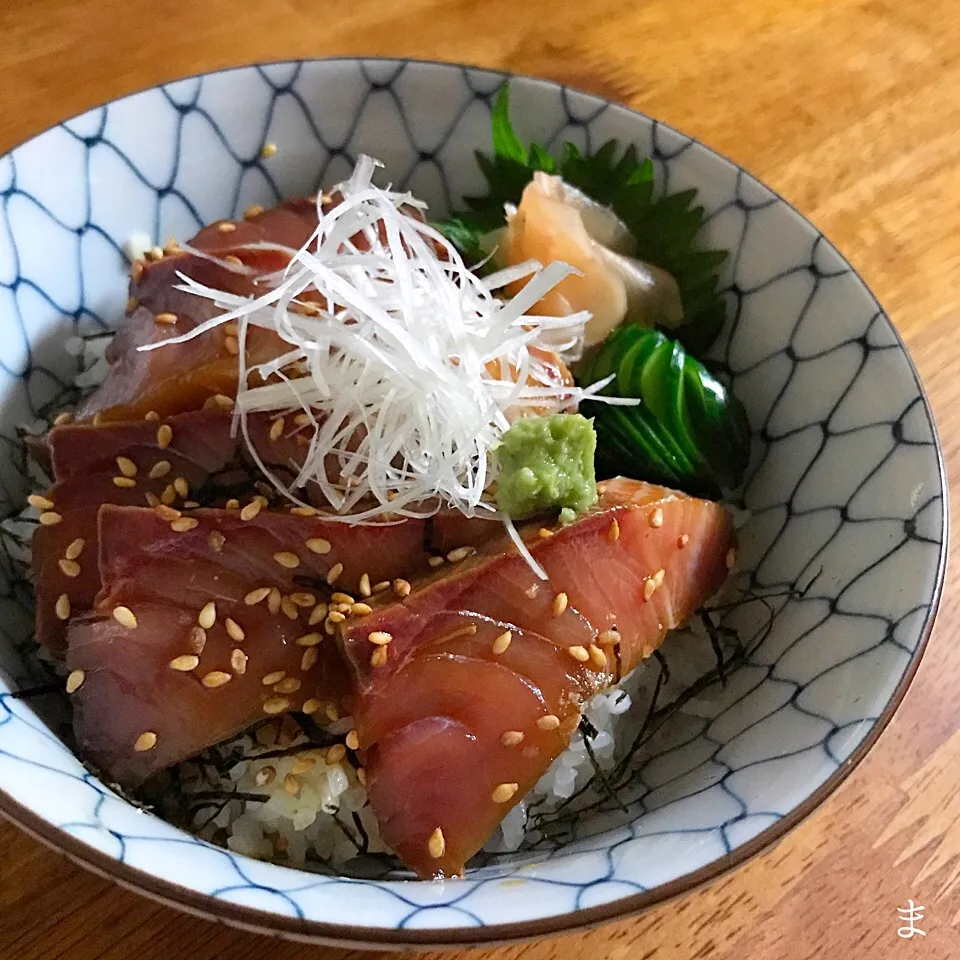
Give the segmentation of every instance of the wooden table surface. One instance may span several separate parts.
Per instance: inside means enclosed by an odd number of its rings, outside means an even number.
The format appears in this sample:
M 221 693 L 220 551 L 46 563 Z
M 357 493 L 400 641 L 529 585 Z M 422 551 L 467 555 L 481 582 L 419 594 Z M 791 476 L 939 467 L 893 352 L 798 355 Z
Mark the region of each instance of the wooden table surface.
M 698 137 L 752 171 L 808 215 L 856 265 L 906 339 L 931 396 L 951 473 L 960 472 L 960 306 L 960 6 L 953 0 L 528 0 L 136 0 L 0 0 L 0 153 L 59 120 L 122 94 L 187 74 L 257 60 L 348 54 L 379 54 L 456 60 L 555 78 L 623 101 Z M 778 960 L 960 956 L 960 655 L 952 650 L 959 628 L 957 563 L 953 564 L 935 634 L 903 706 L 866 761 L 821 809 L 773 849 L 717 884 L 650 913 L 587 933 L 524 945 L 471 952 L 473 958 L 684 960 L 691 958 Z M 7 825 L 0 823 L 0 956 L 6 960 L 180 960 L 329 957 L 341 960 L 359 953 L 302 946 L 238 932 L 161 907 L 86 873 Z M 899 939 L 897 908 L 911 898 L 925 906 L 924 937 Z

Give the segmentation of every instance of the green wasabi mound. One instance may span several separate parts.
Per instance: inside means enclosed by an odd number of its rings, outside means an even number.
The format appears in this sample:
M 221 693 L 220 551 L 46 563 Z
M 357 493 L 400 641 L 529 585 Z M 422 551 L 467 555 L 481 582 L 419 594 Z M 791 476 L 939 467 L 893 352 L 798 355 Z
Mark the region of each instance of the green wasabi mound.
M 504 434 L 496 453 L 499 466 L 497 501 L 499 509 L 514 519 L 522 519 L 548 509 L 567 509 L 578 512 L 587 509 L 597 501 L 594 461 L 596 438 L 592 421 L 578 414 L 556 414 L 543 417 L 529 417 L 518 420 Z

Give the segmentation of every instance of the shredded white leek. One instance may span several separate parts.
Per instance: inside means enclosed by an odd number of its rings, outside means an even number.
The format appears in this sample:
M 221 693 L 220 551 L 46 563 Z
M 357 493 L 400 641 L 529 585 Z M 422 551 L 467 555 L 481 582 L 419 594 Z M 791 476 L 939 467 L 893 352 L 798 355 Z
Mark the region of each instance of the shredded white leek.
M 495 512 L 488 491 L 494 478 L 492 453 L 510 422 L 520 415 L 564 411 L 603 388 L 604 382 L 584 390 L 561 383 L 550 351 L 579 351 L 589 313 L 550 318 L 525 313 L 548 291 L 575 270 L 562 262 L 543 266 L 533 261 L 482 278 L 473 273 L 447 239 L 409 211 L 425 207 L 409 194 L 376 187 L 371 180 L 378 162 L 361 156 L 350 179 L 336 187 L 343 201 L 326 211 L 317 200 L 318 228 L 282 273 L 260 279 L 267 292 L 253 299 L 206 287 L 183 275 L 181 289 L 208 299 L 225 311 L 185 334 L 142 349 L 184 342 L 226 322 L 236 322 L 240 344 L 240 378 L 236 407 L 240 428 L 257 463 L 281 493 L 299 504 L 303 486 L 314 481 L 337 514 L 346 522 L 380 522 L 400 516 L 423 516 L 449 505 L 469 516 Z M 257 411 L 305 412 L 310 420 L 303 433 L 310 441 L 300 473 L 290 484 L 271 473 L 250 442 L 247 416 Z M 250 324 L 272 330 L 291 347 L 271 363 L 247 366 L 243 350 Z M 525 276 L 530 278 L 518 296 L 499 300 L 493 292 Z M 326 308 L 303 313 L 301 297 L 321 293 Z M 306 375 L 293 378 L 285 374 L 293 364 Z

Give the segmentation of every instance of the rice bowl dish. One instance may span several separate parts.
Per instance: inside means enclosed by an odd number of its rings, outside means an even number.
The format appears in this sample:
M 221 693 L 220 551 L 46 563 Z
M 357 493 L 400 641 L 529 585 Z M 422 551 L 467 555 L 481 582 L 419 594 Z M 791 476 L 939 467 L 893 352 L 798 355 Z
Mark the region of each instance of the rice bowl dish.
M 475 425 L 457 420 L 458 429 L 477 442 L 469 462 L 475 472 L 482 461 L 487 474 L 469 473 L 470 485 L 463 482 L 462 462 L 446 474 L 450 461 L 425 480 L 422 472 L 408 490 L 396 472 L 388 478 L 387 470 L 398 470 L 398 461 L 379 454 L 369 444 L 357 455 L 357 421 L 347 421 L 335 443 L 315 446 L 310 432 L 315 424 L 296 424 L 296 418 L 316 410 L 317 426 L 341 415 L 339 409 L 323 409 L 316 396 L 304 396 L 302 390 L 256 396 L 257 389 L 279 387 L 289 391 L 283 377 L 315 380 L 311 344 L 285 340 L 300 352 L 297 356 L 276 354 L 288 369 L 269 372 L 258 384 L 252 374 L 246 387 L 250 400 L 244 400 L 244 390 L 218 387 L 186 409 L 165 407 L 155 420 L 150 406 L 114 420 L 107 407 L 95 424 L 97 394 L 118 358 L 116 344 L 109 355 L 111 336 L 83 336 L 67 341 L 82 370 L 77 381 L 41 410 L 35 422 L 20 421 L 37 438 L 46 435 L 58 415 L 61 451 L 81 445 L 68 437 L 71 429 L 82 433 L 90 450 L 97 444 L 89 431 L 117 437 L 118 424 L 147 423 L 152 439 L 128 437 L 123 448 L 100 449 L 96 456 L 111 463 L 102 483 L 121 491 L 120 502 L 102 499 L 106 507 L 98 508 L 96 533 L 59 542 L 51 561 L 62 572 L 76 564 L 82 572 L 66 579 L 77 582 L 87 576 L 87 560 L 95 556 L 94 543 L 98 540 L 100 580 L 89 602 L 54 583 L 50 591 L 42 575 L 36 580 L 48 599 L 48 620 L 57 620 L 54 629 L 66 630 L 68 652 L 39 653 L 48 666 L 38 668 L 29 684 L 21 681 L 22 703 L 36 703 L 46 717 L 55 714 L 54 701 L 82 704 L 77 747 L 92 769 L 130 801 L 231 852 L 328 876 L 378 880 L 409 876 L 411 871 L 423 877 L 460 874 L 461 852 L 475 846 L 465 880 L 455 880 L 469 890 L 472 879 L 506 868 L 527 852 L 536 860 L 544 851 L 564 852 L 571 844 L 633 822 L 637 804 L 657 789 L 662 756 L 681 748 L 687 730 L 701 729 L 722 714 L 723 696 L 736 696 L 756 667 L 756 655 L 772 638 L 782 634 L 783 619 L 823 591 L 823 575 L 811 566 L 800 578 L 779 584 L 756 579 L 757 499 L 751 493 L 749 473 L 746 494 L 740 482 L 745 467 L 742 422 L 733 404 L 679 433 L 675 420 L 669 430 L 685 444 L 671 448 L 672 459 L 666 455 L 663 438 L 652 429 L 672 416 L 655 392 L 644 394 L 662 367 L 650 361 L 645 381 L 636 369 L 624 365 L 621 358 L 672 355 L 673 369 L 682 370 L 685 381 L 711 384 L 710 393 L 725 403 L 728 396 L 725 375 L 716 376 L 713 361 L 717 348 L 714 336 L 725 318 L 710 315 L 713 302 L 705 291 L 698 301 L 690 292 L 698 284 L 684 274 L 675 257 L 668 270 L 651 255 L 648 238 L 631 249 L 617 246 L 625 241 L 613 226 L 594 213 L 582 199 L 590 194 L 578 185 L 579 197 L 561 172 L 529 145 L 533 140 L 518 141 L 531 167 L 530 179 L 523 186 L 535 187 L 536 196 L 497 197 L 497 203 L 455 206 L 453 215 L 434 221 L 434 209 L 425 212 L 427 228 L 436 230 L 479 282 L 505 280 L 499 292 L 490 291 L 496 304 L 511 304 L 552 262 L 564 262 L 590 277 L 583 265 L 619 263 L 615 257 L 648 265 L 637 287 L 654 292 L 645 300 L 629 284 L 637 280 L 636 270 L 621 284 L 590 284 L 578 291 L 558 286 L 575 275 L 546 275 L 553 281 L 525 311 L 546 299 L 550 312 L 540 314 L 533 310 L 518 314 L 523 338 L 537 325 L 539 342 L 531 337 L 524 347 L 535 342 L 539 361 L 552 352 L 559 359 L 554 376 L 544 375 L 545 366 L 532 379 L 518 372 L 515 354 L 500 363 L 499 377 L 480 375 L 479 381 L 500 382 L 490 389 L 505 416 L 501 425 L 493 417 L 494 435 L 486 439 Z M 531 620 L 520 623 L 520 616 L 505 617 L 499 608 L 491 614 L 480 608 L 492 600 L 453 608 L 438 596 L 439 583 L 462 583 L 472 577 L 484 597 L 503 594 L 489 594 L 490 571 L 502 556 L 523 562 L 509 573 L 526 591 L 542 573 L 548 573 L 549 609 L 561 619 L 569 612 L 591 623 L 592 635 L 560 642 L 563 651 L 578 647 L 564 662 L 567 690 L 555 712 L 543 710 L 543 716 L 555 718 L 565 738 L 551 758 L 538 738 L 540 728 L 531 719 L 502 723 L 497 732 L 501 751 L 532 746 L 541 747 L 536 763 L 518 774 L 514 766 L 482 782 L 485 820 L 481 839 L 458 837 L 455 828 L 442 830 L 440 840 L 433 836 L 441 824 L 440 808 L 424 803 L 417 779 L 408 787 L 408 759 L 417 755 L 398 752 L 396 763 L 378 745 L 391 731 L 415 725 L 426 718 L 451 715 L 433 713 L 437 706 L 421 707 L 421 717 L 378 714 L 375 689 L 389 691 L 382 699 L 395 704 L 392 674 L 395 664 L 416 663 L 416 671 L 408 673 L 402 689 L 419 691 L 413 699 L 424 703 L 424 692 L 433 690 L 424 678 L 430 676 L 428 658 L 410 651 L 439 642 L 445 657 L 511 664 L 511 671 L 525 654 L 529 638 L 560 629 L 553 623 L 553 613 L 530 613 Z M 610 626 L 588 611 L 589 599 L 573 601 L 575 586 L 555 581 L 562 550 L 570 553 L 575 538 L 589 536 L 577 532 L 583 523 L 595 523 L 603 549 L 626 551 L 634 543 L 632 520 L 609 510 L 636 510 L 618 478 L 630 472 L 643 487 L 644 498 L 658 485 L 683 493 L 698 504 L 723 499 L 723 532 L 711 549 L 719 572 L 687 603 L 676 604 L 676 623 L 660 617 L 664 629 L 685 627 L 671 632 L 661 652 L 659 631 L 625 639 L 628 652 L 636 644 L 636 659 L 645 663 L 633 670 L 632 653 L 627 656 L 627 670 L 615 669 L 612 651 L 624 643 L 620 616 Z M 142 776 L 137 770 L 160 760 L 163 749 L 180 751 L 179 733 L 141 716 L 130 726 L 107 727 L 95 704 L 96 684 L 118 669 L 115 656 L 83 660 L 105 643 L 115 651 L 120 637 L 147 637 L 153 629 L 150 611 L 141 609 L 140 603 L 186 608 L 182 641 L 163 653 L 162 666 L 178 679 L 187 679 L 212 702 L 226 703 L 229 693 L 233 709 L 239 710 L 253 676 L 264 689 L 254 692 L 260 716 L 228 732 L 200 723 L 205 741 L 174 762 Z M 301 542 L 327 540 L 328 552 L 299 551 L 284 539 L 262 555 L 264 571 L 273 566 L 277 580 L 242 572 L 244 592 L 231 602 L 229 590 L 202 603 L 198 594 L 183 598 L 168 586 L 164 597 L 143 594 L 145 580 L 158 581 L 161 559 L 181 548 L 196 557 L 200 538 L 212 545 L 225 537 L 218 560 L 229 576 L 241 576 L 231 551 L 234 528 L 257 529 L 257 536 L 274 537 L 294 523 L 303 528 Z M 25 444 L 33 458 L 26 467 L 38 505 L 5 523 L 8 553 L 22 565 L 31 563 L 29 539 L 39 529 L 48 539 L 55 533 L 64 538 L 70 521 L 71 501 L 49 496 L 49 477 L 40 472 L 52 464 L 36 463 L 42 445 L 36 438 Z M 376 571 L 377 551 L 360 551 L 359 567 L 340 559 L 338 535 L 321 525 L 333 522 L 328 516 L 367 511 L 377 537 L 393 538 L 385 542 L 400 543 L 398 529 L 429 524 L 431 540 L 421 539 L 420 553 L 408 553 L 400 570 Z M 167 245 L 166 238 L 155 234 L 149 238 L 170 248 L 153 246 L 129 251 L 142 262 L 141 270 L 157 277 L 156 267 L 182 266 L 183 258 L 195 258 L 191 264 L 210 256 L 222 260 L 245 255 L 243 246 L 264 260 L 276 253 L 304 268 L 311 250 L 303 244 L 282 243 L 283 250 L 267 250 L 269 240 L 237 245 L 237 252 L 207 249 L 197 238 Z M 335 703 L 333 696 L 307 696 L 314 693 L 314 670 L 327 670 L 319 658 L 326 645 L 346 652 L 347 665 L 359 679 L 360 701 Z M 537 217 L 558 204 L 588 224 L 587 242 L 556 255 L 550 246 L 538 251 Z M 185 269 L 170 277 L 164 290 L 191 286 L 191 281 L 207 289 L 178 289 L 175 295 L 204 303 L 217 317 L 240 308 L 239 298 L 252 303 L 264 294 L 260 290 L 238 293 L 204 281 Z M 248 621 L 246 597 L 267 588 L 263 598 L 250 604 L 250 616 L 271 615 L 279 624 L 286 643 L 295 647 L 296 669 L 262 661 L 258 619 Z M 197 462 L 189 445 L 194 437 L 212 435 L 199 421 L 214 418 L 226 424 L 223 462 L 211 466 L 206 477 L 189 475 L 178 457 Z M 413 806 L 426 816 L 407 815 L 416 822 L 413 841 L 396 841 L 396 812 L 386 813 L 383 798 L 372 803 L 368 778 L 384 783 L 385 770 L 393 779 L 384 794 L 420 798 Z M 577 501 L 592 479 L 578 473 L 584 437 L 590 437 L 576 420 L 576 409 L 590 422 L 597 454 L 592 458 L 602 499 L 596 506 Z M 643 576 L 639 577 L 639 597 L 655 604 L 679 581 L 666 563 L 660 568 L 645 560 Z M 468 520 L 489 524 L 488 530 L 473 538 L 461 528 L 447 534 L 445 510 L 454 505 L 449 477 L 457 477 L 465 497 L 456 507 Z M 296 453 L 268 462 L 261 453 L 270 442 L 270 433 L 281 418 L 280 441 L 296 447 L 299 427 L 307 427 L 307 442 L 299 445 L 306 455 L 298 461 Z M 191 310 L 151 310 L 153 327 L 159 328 L 167 341 L 183 335 Z M 401 646 L 418 635 L 404 633 L 405 621 L 398 615 L 397 608 L 412 609 L 419 618 L 437 622 L 432 636 Z M 214 331 L 224 345 L 232 336 L 242 341 L 246 317 L 235 317 L 208 326 L 197 336 L 213 338 Z M 550 465 L 558 463 L 555 455 L 524 460 L 525 451 L 552 447 L 571 457 L 574 477 L 550 476 Z M 645 524 L 652 532 L 670 526 L 671 518 L 652 520 L 657 509 L 665 511 L 679 494 L 657 493 L 659 499 L 646 499 Z M 502 125 L 494 136 L 494 164 L 520 163 Z M 550 422 L 550 429 L 519 436 L 514 446 L 500 439 L 522 421 Z M 553 502 L 524 503 L 531 469 L 542 488 L 552 487 Z M 381 202 L 396 169 L 387 156 L 382 170 L 365 182 L 373 185 Z M 332 451 L 342 474 L 331 490 L 322 491 L 322 498 L 307 491 L 310 483 L 332 482 L 326 468 Z M 347 193 L 358 170 L 345 170 L 340 178 L 324 180 L 329 197 L 338 187 Z M 240 230 L 272 214 L 270 206 L 230 220 Z M 270 278 L 264 285 L 275 291 L 291 273 L 282 265 L 260 272 Z M 188 340 L 139 353 L 153 359 L 186 348 Z M 677 294 L 687 309 L 678 313 L 681 320 L 698 317 L 700 330 L 684 330 L 676 309 Z M 745 538 L 746 559 L 731 553 L 736 527 Z M 706 277 L 722 273 L 722 262 L 701 258 Z M 526 275 L 504 274 L 536 259 L 541 270 Z M 410 202 L 415 206 L 418 193 L 396 192 L 395 210 Z M 757 409 L 749 393 L 742 393 L 753 426 L 758 425 Z M 229 479 L 235 494 L 230 497 L 225 489 L 214 491 L 207 481 Z M 605 629 L 618 634 L 616 645 L 595 643 Z M 629 142 L 623 140 L 609 157 L 614 168 Z M 696 249 L 710 252 L 710 236 L 696 237 Z M 169 584 L 187 583 L 174 562 Z M 583 548 L 597 563 L 604 563 L 588 538 Z M 47 668 L 55 670 L 59 695 L 42 689 L 53 682 Z M 197 653 L 189 644 L 196 643 L 195 629 L 208 634 Z M 297 317 L 297 293 L 282 308 Z M 66 595 L 70 610 L 60 618 L 56 604 Z M 586 289 L 598 308 L 591 311 L 579 295 Z M 282 324 L 253 324 L 259 330 L 277 333 Z M 326 604 L 325 616 L 314 623 L 308 622 L 316 609 Z M 678 546 L 687 529 L 673 528 L 672 542 Z M 340 576 L 325 582 L 337 563 L 345 563 Z M 173 436 L 161 444 L 160 427 L 169 426 Z M 258 556 L 259 546 L 242 548 L 244 557 Z M 138 502 L 122 501 L 126 490 L 135 490 Z M 327 212 L 320 201 L 315 218 L 322 223 Z M 439 491 L 444 504 L 430 502 L 430 491 Z M 450 634 L 471 626 L 475 631 L 449 639 Z M 410 419 L 410 408 L 392 422 L 400 424 Z M 352 355 L 353 347 L 340 344 L 333 350 Z M 237 512 L 255 515 L 246 520 L 225 516 Z M 247 356 L 256 343 L 228 356 Z M 644 307 L 657 311 L 657 319 L 642 316 Z M 376 471 L 360 470 L 360 464 L 379 463 Z M 295 642 L 321 632 L 322 641 Z M 494 206 L 499 210 L 503 225 L 493 224 Z M 327 298 L 331 288 L 314 286 L 319 295 Z M 571 264 L 584 251 L 594 259 Z M 154 319 L 163 313 L 174 313 L 175 321 Z M 516 416 L 517 402 L 527 405 L 526 414 Z M 239 466 L 245 477 L 225 477 Z M 122 744 L 129 755 L 121 758 L 114 746 Z M 168 487 L 173 487 L 174 503 L 165 502 Z M 393 824 L 384 839 L 381 820 Z M 503 505 L 497 501 L 498 486 L 505 489 Z M 222 270 L 224 264 L 208 261 L 209 269 Z M 446 398 L 468 393 L 455 387 Z M 258 364 L 270 363 L 274 358 L 254 357 Z M 378 644 L 370 634 L 389 635 Z M 275 308 L 277 303 L 257 305 L 257 309 Z M 323 320 L 326 304 L 313 319 Z M 268 611 L 271 604 L 279 605 L 276 616 Z M 587 331 L 595 316 L 603 321 Z M 481 354 L 474 370 L 487 363 Z M 85 603 L 93 602 L 92 613 L 85 613 Z M 613 319 L 625 305 L 628 314 Z M 630 219 L 616 211 L 622 225 Z M 590 672 L 603 680 L 583 679 Z M 458 617 L 451 626 L 442 617 Z M 480 645 L 489 645 L 489 653 L 480 653 Z M 516 697 L 506 698 L 507 707 L 515 704 Z M 60 522 L 43 515 L 61 514 Z M 113 480 L 133 480 L 134 487 Z M 465 803 L 480 793 L 475 787 Z M 284 375 L 268 382 L 271 372 Z M 140 302 L 125 321 L 129 325 Z M 618 555 L 619 570 L 627 554 Z M 186 368 L 181 359 L 170 366 Z M 563 303 L 551 291 L 561 290 Z M 717 690 L 730 691 L 717 700 Z M 168 474 L 162 464 L 173 461 Z M 575 706 L 576 722 L 568 722 Z M 462 623 L 463 611 L 473 618 Z M 209 228 L 228 221 L 213 220 Z M 642 157 L 637 155 L 636 167 L 642 167 Z M 157 394 L 143 400 L 154 404 Z M 387 651 L 380 663 L 378 649 Z M 66 415 L 72 413 L 75 421 L 67 423 Z M 344 616 L 328 620 L 330 612 Z M 524 736 L 510 747 L 517 733 Z M 285 142 L 278 138 L 280 156 Z M 451 409 L 449 398 L 440 406 Z M 206 657 L 217 657 L 217 662 L 205 662 Z M 151 505 L 149 493 L 160 502 Z M 371 393 L 359 399 L 369 403 Z M 263 439 L 256 432 L 265 426 Z M 590 159 L 597 150 L 582 155 Z

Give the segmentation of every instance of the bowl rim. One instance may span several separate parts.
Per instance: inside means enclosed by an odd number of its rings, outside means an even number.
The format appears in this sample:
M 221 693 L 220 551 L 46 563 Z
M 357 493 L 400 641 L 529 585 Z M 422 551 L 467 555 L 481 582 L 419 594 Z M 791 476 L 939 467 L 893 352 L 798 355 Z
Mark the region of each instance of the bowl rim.
M 885 706 L 861 742 L 835 771 L 800 803 L 748 841 L 698 869 L 646 890 L 595 906 L 530 920 L 480 926 L 427 929 L 374 927 L 332 923 L 285 915 L 238 904 L 186 888 L 109 856 L 44 819 L 0 789 L 0 815 L 49 848 L 100 877 L 170 907 L 235 928 L 308 943 L 379 949 L 457 947 L 504 944 L 582 931 L 616 920 L 623 920 L 679 898 L 726 875 L 783 839 L 820 807 L 851 774 L 877 742 L 899 708 L 917 672 L 938 615 L 946 577 L 950 527 L 949 492 L 942 445 L 929 397 L 903 338 L 867 284 L 835 244 L 795 206 L 762 180 L 757 182 L 825 240 L 876 304 L 895 338 L 930 421 L 942 502 L 942 534 L 931 600 L 918 640 L 903 674 Z M 242 62 L 165 80 L 118 95 L 46 127 L 9 147 L 1 156 L 6 156 L 44 133 L 89 112 L 166 85 L 239 70 L 338 62 L 413 64 L 477 71 L 508 79 L 523 79 L 586 95 L 629 112 L 680 135 L 749 176 L 754 177 L 738 163 L 693 136 L 624 103 L 550 79 L 451 60 L 389 56 L 342 55 Z

